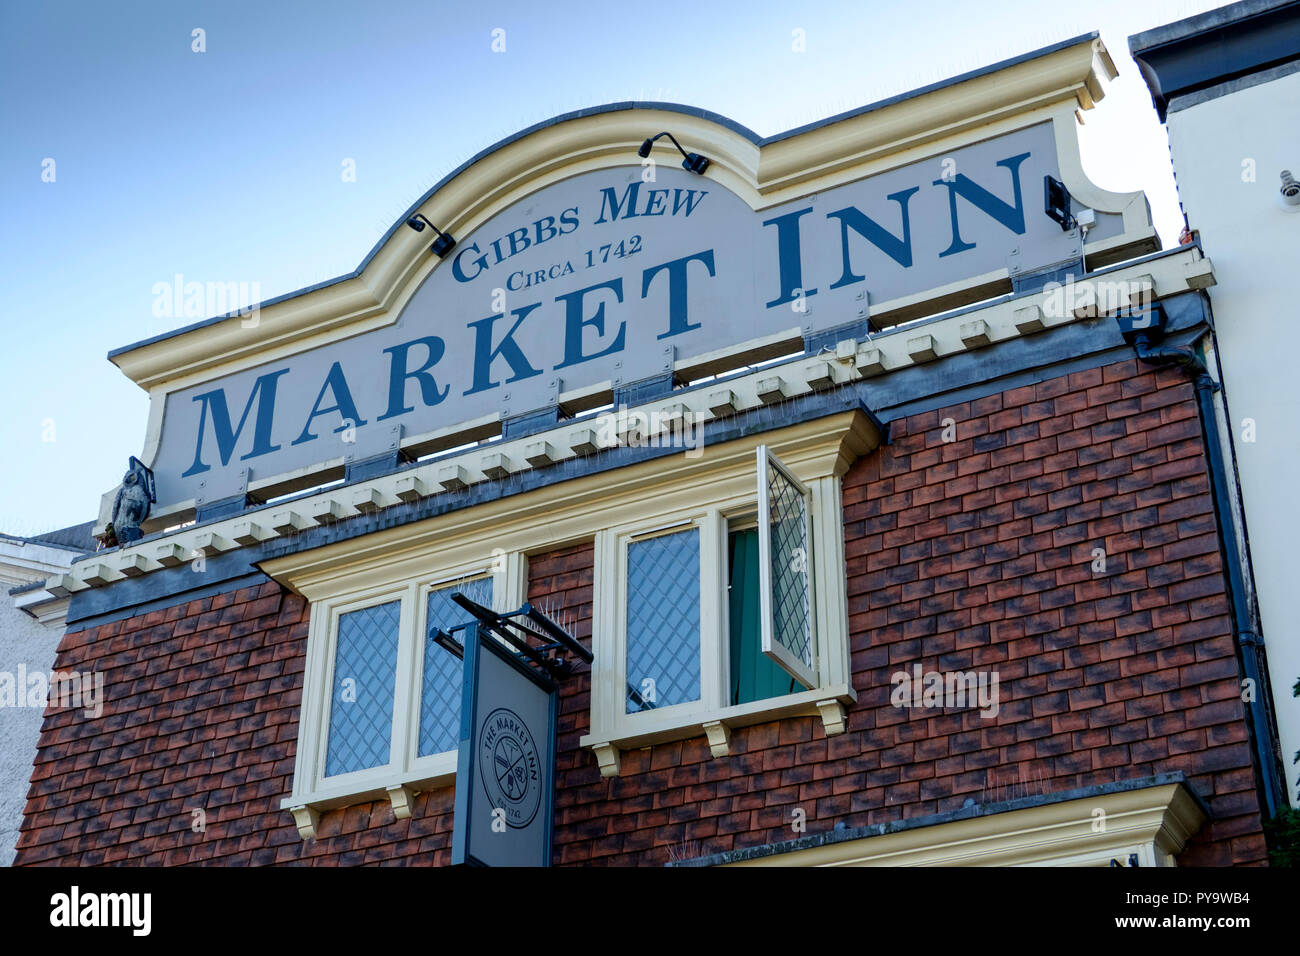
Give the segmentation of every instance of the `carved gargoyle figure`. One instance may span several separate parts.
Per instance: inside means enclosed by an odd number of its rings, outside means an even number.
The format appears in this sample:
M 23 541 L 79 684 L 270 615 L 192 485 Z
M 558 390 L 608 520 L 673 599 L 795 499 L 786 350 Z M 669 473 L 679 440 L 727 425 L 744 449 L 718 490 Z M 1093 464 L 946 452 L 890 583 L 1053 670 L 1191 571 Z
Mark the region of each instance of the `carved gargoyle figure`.
M 133 456 L 114 502 L 111 526 L 118 543 L 124 545 L 139 540 L 142 536 L 141 526 L 150 513 L 150 506 L 155 501 L 152 472 Z

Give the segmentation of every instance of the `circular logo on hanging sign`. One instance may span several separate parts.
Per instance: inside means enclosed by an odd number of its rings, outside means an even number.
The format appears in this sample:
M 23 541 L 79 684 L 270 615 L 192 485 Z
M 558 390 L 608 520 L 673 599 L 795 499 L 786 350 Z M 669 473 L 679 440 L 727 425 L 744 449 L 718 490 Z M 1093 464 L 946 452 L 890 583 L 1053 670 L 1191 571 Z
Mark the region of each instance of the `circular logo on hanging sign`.
M 489 713 L 480 726 L 478 753 L 481 782 L 494 807 L 504 810 L 506 825 L 515 828 L 526 828 L 535 817 L 541 802 L 541 769 L 537 747 L 532 735 L 522 719 L 510 709 L 498 708 Z

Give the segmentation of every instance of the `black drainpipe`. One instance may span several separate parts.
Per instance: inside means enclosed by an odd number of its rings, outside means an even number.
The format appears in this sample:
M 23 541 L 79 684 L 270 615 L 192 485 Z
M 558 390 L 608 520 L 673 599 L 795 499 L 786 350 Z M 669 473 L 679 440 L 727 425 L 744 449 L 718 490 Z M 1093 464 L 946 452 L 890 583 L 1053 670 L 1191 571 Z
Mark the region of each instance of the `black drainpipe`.
M 1255 700 L 1247 704 L 1248 725 L 1259 776 L 1258 791 L 1266 821 L 1274 819 L 1285 800 L 1279 766 L 1273 742 L 1276 737 L 1268 704 L 1270 697 L 1263 639 L 1254 631 L 1234 524 L 1229 477 L 1224 461 L 1213 395 L 1219 388 L 1209 374 L 1205 361 L 1192 348 L 1161 345 L 1167 317 L 1158 302 L 1147 309 L 1118 316 L 1124 338 L 1132 345 L 1139 360 L 1156 367 L 1178 366 L 1192 379 L 1196 392 L 1210 475 L 1219 542 L 1233 618 L 1239 665 L 1255 690 Z

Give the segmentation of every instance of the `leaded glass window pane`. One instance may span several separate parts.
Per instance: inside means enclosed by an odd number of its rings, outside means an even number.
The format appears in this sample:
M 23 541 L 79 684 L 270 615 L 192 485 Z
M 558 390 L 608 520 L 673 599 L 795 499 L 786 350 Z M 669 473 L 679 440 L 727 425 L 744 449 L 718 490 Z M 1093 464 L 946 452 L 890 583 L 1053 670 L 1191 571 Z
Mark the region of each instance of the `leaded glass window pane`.
M 771 538 L 772 614 L 775 640 L 810 668 L 813 660 L 808 572 L 808 550 L 806 500 L 798 488 L 775 467 L 768 468 L 769 525 Z
M 764 653 L 805 686 L 816 685 L 815 655 L 811 594 L 811 563 L 807 491 L 764 446 L 759 448 L 760 551 L 762 648 Z
M 627 647 L 628 713 L 700 700 L 700 559 L 699 530 L 694 528 L 629 543 L 627 555 Z
M 437 629 L 449 632 L 455 627 L 468 623 L 471 615 L 451 599 L 451 593 L 459 591 L 471 600 L 485 607 L 491 607 L 493 602 L 493 582 L 491 576 L 461 582 L 433 591 L 428 595 L 425 637 L 418 754 L 423 756 L 451 751 L 457 748 L 459 741 L 463 671 L 462 661 L 433 641 L 430 636 Z
M 327 749 L 325 775 L 331 776 L 387 765 L 390 760 L 391 738 L 401 607 L 400 600 L 339 615 Z

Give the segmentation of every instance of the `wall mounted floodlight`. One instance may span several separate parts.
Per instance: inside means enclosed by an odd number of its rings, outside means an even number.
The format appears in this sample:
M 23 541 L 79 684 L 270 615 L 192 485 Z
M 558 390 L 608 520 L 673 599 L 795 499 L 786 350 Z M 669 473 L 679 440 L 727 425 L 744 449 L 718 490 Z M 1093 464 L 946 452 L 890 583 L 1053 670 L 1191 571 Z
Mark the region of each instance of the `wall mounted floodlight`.
M 456 240 L 448 233 L 442 232 L 422 214 L 417 213 L 406 221 L 406 225 L 417 232 L 422 232 L 426 225 L 433 230 L 437 237 L 431 245 L 431 252 L 441 258 L 446 256 L 456 244 Z
M 1062 227 L 1062 231 L 1068 232 L 1079 224 L 1071 213 L 1071 197 L 1064 183 L 1046 174 L 1044 181 L 1045 213 Z
M 684 158 L 682 166 L 689 171 L 702 175 L 709 166 L 710 160 L 699 154 L 686 152 L 672 134 L 665 131 L 646 139 L 638 149 L 638 155 L 643 159 L 649 156 L 654 142 L 661 137 L 667 136 L 681 153 Z

